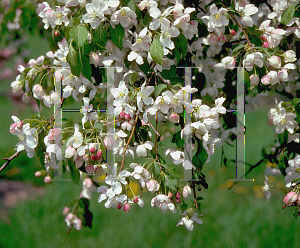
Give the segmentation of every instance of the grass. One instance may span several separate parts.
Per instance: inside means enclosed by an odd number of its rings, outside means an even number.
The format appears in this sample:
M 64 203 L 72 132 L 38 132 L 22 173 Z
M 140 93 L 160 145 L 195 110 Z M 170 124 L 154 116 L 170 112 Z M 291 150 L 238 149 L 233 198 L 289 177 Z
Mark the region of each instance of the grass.
M 207 176 L 209 190 L 202 190 L 200 195 L 204 197 L 202 208 L 204 215 L 202 225 L 195 224 L 194 231 L 189 233 L 183 226 L 175 227 L 180 218 L 179 213 L 173 214 L 168 212 L 164 214 L 157 209 L 150 206 L 151 195 L 145 194 L 145 207 L 141 209 L 134 205 L 129 213 L 113 209 L 105 209 L 102 203 L 97 203 L 97 192 L 91 201 L 91 210 L 94 214 L 93 229 L 85 228 L 79 232 L 73 229 L 67 236 L 67 228 L 64 222 L 64 217 L 61 213 L 64 206 L 79 194 L 81 188 L 67 182 L 56 182 L 52 185 L 47 186 L 47 194 L 35 200 L 22 202 L 17 208 L 11 211 L 11 224 L 0 223 L 0 247 L 40 247 L 44 248 L 51 247 L 288 247 L 299 247 L 300 239 L 297 231 L 300 226 L 299 221 L 292 216 L 292 209 L 281 210 L 283 195 L 275 188 L 283 178 L 272 178 L 272 182 L 275 186 L 271 188 L 272 196 L 269 202 L 257 191 L 257 187 L 263 185 L 264 178 L 263 173 L 265 168 L 264 164 L 247 177 L 254 178 L 255 182 L 241 182 L 230 190 L 226 189 L 231 185 L 226 180 L 235 176 L 235 165 L 230 165 L 225 172 L 224 167 L 220 169 L 220 150 L 216 151 L 209 164 L 205 165 L 204 172 Z M 271 128 L 266 126 L 267 109 L 257 109 L 255 113 L 247 114 L 246 119 L 248 129 L 246 143 L 246 156 L 248 162 L 253 163 L 259 160 L 261 147 L 270 143 L 273 138 L 273 132 Z M 266 137 L 263 141 L 256 137 Z

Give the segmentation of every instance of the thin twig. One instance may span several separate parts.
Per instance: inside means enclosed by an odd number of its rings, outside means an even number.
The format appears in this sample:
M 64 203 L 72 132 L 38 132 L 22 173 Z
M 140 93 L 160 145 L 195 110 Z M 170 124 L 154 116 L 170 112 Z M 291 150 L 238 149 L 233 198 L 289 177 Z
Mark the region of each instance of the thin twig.
M 150 122 L 149 120 L 147 124 L 154 130 L 154 132 L 159 136 L 161 136 L 158 132 L 153 126 Z
M 131 132 L 131 134 L 126 145 L 124 149 L 122 161 L 121 167 L 119 172 L 121 172 L 123 170 L 125 158 L 126 151 L 129 144 L 133 136 L 135 130 L 139 115 L 139 109 L 136 114 L 136 116 L 135 123 Z
M 192 188 L 194 197 L 195 206 L 198 211 L 197 197 L 196 194 L 195 186 L 195 182 L 192 182 L 192 186 L 191 184 Z M 194 173 L 194 169 L 192 169 L 192 177 Z
M 255 164 L 256 165 L 251 165 L 248 171 L 244 173 L 246 174 L 239 179 L 241 180 L 249 174 L 253 169 L 257 167 L 263 162 L 264 162 L 264 158 L 262 158 L 262 159 Z M 234 183 L 227 189 L 231 189 L 234 185 L 238 183 L 240 181 L 234 181 Z M 249 165 L 248 162 L 247 164 Z
M 228 12 L 230 15 L 235 21 L 240 28 L 244 34 L 247 40 L 249 46 L 250 46 L 251 48 L 252 44 L 249 38 L 244 29 L 234 16 L 229 10 Z
M 0 172 L 5 169 L 8 164 L 16 157 L 22 152 L 20 151 L 15 153 L 10 157 L 8 158 L 4 158 L 2 159 L 7 160 L 1 167 L 0 170 Z

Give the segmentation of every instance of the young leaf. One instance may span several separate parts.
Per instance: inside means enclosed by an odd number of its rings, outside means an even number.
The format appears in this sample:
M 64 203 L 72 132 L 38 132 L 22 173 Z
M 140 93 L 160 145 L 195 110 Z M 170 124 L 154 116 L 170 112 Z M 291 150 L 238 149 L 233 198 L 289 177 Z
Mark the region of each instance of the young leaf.
M 72 74 L 79 77 L 80 76 L 81 68 L 81 63 L 79 63 L 78 58 L 78 57 L 77 53 L 72 44 L 72 40 L 71 39 L 69 46 L 69 51 L 66 58 L 71 68 L 71 70 Z
M 72 181 L 76 184 L 79 185 L 80 175 L 79 171 L 75 165 L 73 161 L 74 160 L 68 159 L 68 168 L 69 166 Z
M 156 86 L 154 92 L 155 97 L 157 98 L 161 93 L 161 92 L 167 88 L 167 85 L 165 84 L 160 84 Z
M 283 13 L 281 17 L 281 23 L 285 25 L 286 25 L 290 22 L 293 17 L 295 12 L 295 8 L 294 4 L 291 4 Z
M 112 42 L 121 50 L 122 50 L 123 41 L 125 36 L 125 32 L 123 27 L 119 24 L 115 26 L 115 28 L 114 29 L 111 25 L 109 28 L 109 31 Z
M 96 129 L 103 130 L 103 124 L 99 122 L 97 122 L 94 126 L 93 128 Z
M 154 174 L 157 178 L 160 174 L 160 167 L 158 163 L 156 162 L 155 161 L 153 165 L 154 169 Z
M 71 28 L 69 32 L 70 39 L 72 39 L 76 42 L 77 46 L 77 47 L 81 47 L 87 39 L 88 33 L 87 28 L 81 25 L 79 25 Z
M 162 60 L 164 54 L 162 45 L 161 44 L 158 36 L 156 35 L 150 47 L 150 54 L 155 63 L 161 64 Z
M 105 48 L 108 38 L 107 31 L 108 30 L 104 29 L 103 24 L 100 24 L 98 28 L 95 30 L 93 39 L 94 47 L 100 51 L 101 52 L 107 49 L 105 49 Z
M 164 185 L 169 188 L 170 188 L 170 190 L 176 191 L 177 189 L 178 184 L 177 180 L 173 179 L 169 176 L 167 176 L 166 174 L 165 179 Z

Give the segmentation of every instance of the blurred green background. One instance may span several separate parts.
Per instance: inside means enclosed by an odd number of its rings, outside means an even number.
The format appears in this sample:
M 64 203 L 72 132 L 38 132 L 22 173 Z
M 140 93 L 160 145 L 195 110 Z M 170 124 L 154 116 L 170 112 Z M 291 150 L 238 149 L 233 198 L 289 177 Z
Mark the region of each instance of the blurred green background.
M 5 180 L 18 181 L 24 182 L 24 189 L 29 185 L 39 190 L 28 190 L 24 197 L 16 194 L 16 190 L 12 190 L 10 194 L 15 194 L 17 204 L 7 207 L 4 203 L 6 195 L 0 192 L 0 247 L 8 248 L 31 247 L 51 248 L 56 247 L 300 247 L 300 237 L 298 233 L 300 222 L 292 216 L 292 209 L 281 209 L 283 194 L 279 192 L 278 187 L 283 185 L 284 177 L 270 177 L 271 190 L 272 196 L 268 203 L 260 188 L 264 182 L 265 163 L 253 170 L 247 178 L 253 178 L 254 182 L 241 182 L 230 189 L 231 184 L 228 179 L 235 179 L 235 164 L 231 163 L 226 167 L 220 167 L 221 159 L 221 150 L 217 149 L 216 153 L 211 158 L 211 162 L 205 165 L 204 170 L 209 186 L 208 190 L 203 189 L 199 194 L 205 198 L 201 207 L 204 214 L 202 225 L 195 224 L 192 232 L 187 231 L 184 226 L 175 227 L 181 217 L 179 213 L 173 214 L 169 212 L 163 214 L 160 210 L 151 207 L 150 203 L 152 195 L 144 193 L 145 205 L 143 209 L 133 205 L 129 213 L 115 209 L 107 209 L 101 204 L 97 204 L 98 193 L 93 193 L 90 210 L 94 213 L 93 229 L 83 228 L 80 232 L 73 229 L 68 236 L 62 212 L 64 206 L 77 197 L 82 188 L 70 182 L 55 182 L 51 185 L 44 186 L 42 178 L 34 178 L 34 171 L 41 169 L 36 158 L 29 160 L 24 152 L 9 165 L 0 175 L 0 187 Z M 257 108 L 254 112 L 246 114 L 246 161 L 252 165 L 259 161 L 262 147 L 272 144 L 275 137 L 272 127 L 267 126 L 267 113 L 272 104 Z M 0 113 L 1 118 L 0 127 L 1 140 L 0 145 L 0 158 L 5 157 L 8 149 L 13 148 L 18 141 L 17 137 L 12 135 L 8 132 L 12 114 L 16 115 L 21 119 L 28 118 L 33 112 L 30 107 L 20 108 L 20 104 L 12 102 L 8 94 L 12 80 L 1 81 Z M 30 57 L 35 58 L 49 50 L 46 42 L 35 36 L 29 36 L 30 52 Z M 235 148 L 225 146 L 225 151 L 228 159 L 235 159 Z

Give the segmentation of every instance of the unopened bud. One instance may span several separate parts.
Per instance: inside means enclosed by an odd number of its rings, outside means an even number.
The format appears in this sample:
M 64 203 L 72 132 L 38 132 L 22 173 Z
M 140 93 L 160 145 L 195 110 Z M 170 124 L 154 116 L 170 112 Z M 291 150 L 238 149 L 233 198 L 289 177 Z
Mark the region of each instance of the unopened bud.
M 122 208 L 122 204 L 120 203 L 119 202 L 117 208 L 120 209 Z
M 126 114 L 125 117 L 125 119 L 130 120 L 131 118 L 132 117 L 128 114 Z
M 124 206 L 123 210 L 126 212 L 129 212 L 130 211 L 130 207 L 129 203 L 126 203 Z
M 95 65 L 98 66 L 100 65 L 101 60 L 98 54 L 97 54 L 93 52 L 92 54 L 91 52 L 90 59 L 90 63 Z
M 179 123 L 179 119 L 180 119 L 178 114 L 174 113 L 172 113 L 169 118 L 170 122 L 175 123 Z
M 67 215 L 70 211 L 70 208 L 68 207 L 64 207 L 63 211 L 63 215 Z
M 268 48 L 270 45 L 270 43 L 266 41 L 263 43 L 263 47 Z
M 170 198 L 174 197 L 173 196 L 173 195 L 170 191 L 168 194 L 169 199 Z
M 85 168 L 88 174 L 92 174 L 94 171 L 94 166 L 92 165 L 87 165 Z
M 48 182 L 49 184 L 52 180 L 50 176 L 46 176 L 44 179 L 44 183 L 48 184 Z
M 54 30 L 54 36 L 57 37 L 61 34 L 60 33 L 57 29 L 55 32 Z
M 125 114 L 126 115 L 124 111 L 121 111 L 120 115 L 118 116 L 121 118 L 125 118 Z
M 180 192 L 177 192 L 175 196 L 176 198 L 180 198 L 181 196 Z
M 92 154 L 91 157 L 92 162 L 93 161 L 97 160 L 97 159 L 96 155 Z
M 179 204 L 181 203 L 181 199 L 180 198 L 176 198 L 176 203 Z
M 40 177 L 41 175 L 41 171 L 36 171 L 35 173 L 35 177 Z
M 230 30 L 230 34 L 233 36 L 236 35 L 237 32 L 234 30 Z
M 137 196 L 135 196 L 133 200 L 134 203 L 138 203 L 138 201 L 139 201 Z

